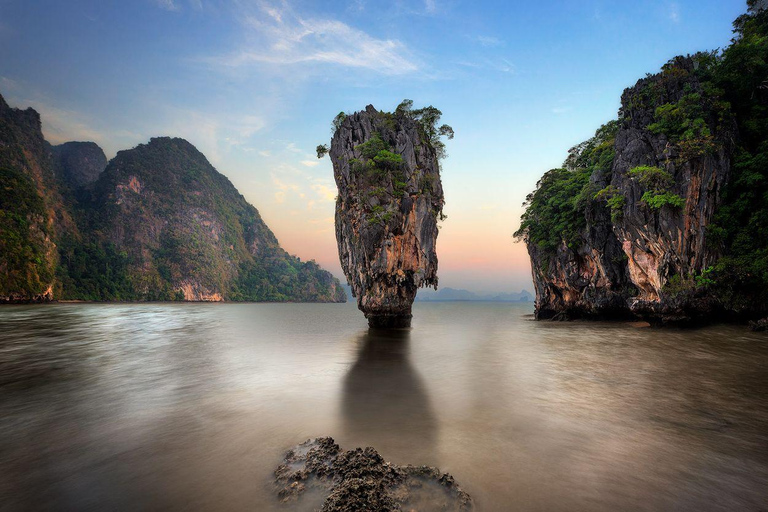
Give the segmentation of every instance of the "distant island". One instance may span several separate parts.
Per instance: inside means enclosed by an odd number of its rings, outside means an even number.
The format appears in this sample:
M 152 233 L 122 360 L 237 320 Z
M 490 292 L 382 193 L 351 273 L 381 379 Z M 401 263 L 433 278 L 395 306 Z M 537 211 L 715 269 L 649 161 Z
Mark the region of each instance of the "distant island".
M 537 318 L 640 318 L 659 323 L 699 323 L 717 320 L 746 321 L 768 315 L 768 57 L 768 13 L 765 1 L 750 0 L 748 12 L 734 21 L 734 42 L 724 50 L 672 58 L 658 74 L 648 75 L 623 92 L 618 118 L 599 128 L 594 137 L 572 148 L 562 167 L 548 171 L 528 198 L 517 237 L 526 242 L 532 263 Z
M 224 175 L 220 174 L 192 144 L 180 138 L 160 137 L 123 152 L 108 162 L 101 148 L 91 142 L 74 142 L 52 147 L 42 136 L 40 115 L 35 111 L 11 108 L 0 95 L 0 303 L 48 302 L 55 300 L 111 301 L 294 301 L 345 302 L 346 296 L 338 280 L 312 260 L 304 262 L 284 251 L 255 208 L 249 204 Z

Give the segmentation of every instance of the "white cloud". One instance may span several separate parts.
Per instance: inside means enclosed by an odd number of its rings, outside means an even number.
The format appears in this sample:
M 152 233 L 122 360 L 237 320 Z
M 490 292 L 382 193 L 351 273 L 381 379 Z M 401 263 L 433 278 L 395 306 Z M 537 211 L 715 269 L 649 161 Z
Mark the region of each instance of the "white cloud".
M 302 160 L 300 163 L 305 166 L 309 167 L 313 167 L 319 165 L 319 161 L 311 160 Z
M 259 155 L 265 157 L 269 157 L 272 155 L 271 151 L 267 150 L 261 150 L 257 152 Z
M 374 38 L 365 32 L 333 19 L 304 19 L 293 13 L 285 3 L 278 7 L 267 4 L 260 4 L 258 13 L 244 15 L 247 44 L 232 54 L 208 60 L 216 64 L 232 67 L 237 67 L 261 63 L 275 65 L 324 64 L 355 68 L 365 68 L 386 75 L 400 75 L 416 71 L 418 67 L 411 57 L 405 45 L 398 40 Z
M 424 5 L 425 3 L 425 8 L 426 12 L 430 13 L 434 13 L 436 10 L 436 4 L 435 0 L 425 0 Z
M 156 0 L 157 6 L 163 9 L 170 11 L 178 11 L 179 9 L 178 5 L 176 5 L 174 0 Z

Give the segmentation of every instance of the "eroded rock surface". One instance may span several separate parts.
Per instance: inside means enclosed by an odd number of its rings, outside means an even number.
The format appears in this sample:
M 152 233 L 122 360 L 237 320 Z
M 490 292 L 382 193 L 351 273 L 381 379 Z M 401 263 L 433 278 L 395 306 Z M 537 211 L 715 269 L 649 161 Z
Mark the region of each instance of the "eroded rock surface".
M 474 510 L 470 496 L 460 488 L 452 476 L 435 468 L 426 466 L 397 466 L 386 461 L 371 447 L 343 451 L 330 436 L 306 441 L 289 451 L 283 462 L 275 471 L 278 498 L 284 503 L 297 503 L 327 512 L 376 511 L 384 512 L 405 510 L 434 511 L 465 511 Z
M 401 327 L 410 325 L 412 304 L 418 288 L 424 286 L 437 286 L 438 259 L 435 247 L 444 200 L 437 152 L 418 122 L 405 113 L 392 114 L 378 111 L 370 104 L 365 110 L 346 117 L 335 132 L 329 151 L 339 192 L 335 212 L 336 234 L 341 264 L 358 304 L 372 327 Z
M 706 244 L 707 229 L 713 218 L 730 174 L 736 127 L 733 117 L 725 104 L 700 82 L 697 71 L 699 63 L 696 59 L 680 57 L 666 65 L 662 72 L 643 79 L 623 93 L 619 120 L 603 127 L 593 139 L 573 149 L 565 167 L 571 172 L 579 172 L 578 166 L 585 151 L 593 152 L 587 170 L 593 168 L 588 184 L 580 191 L 585 222 L 579 233 L 555 248 L 544 248 L 531 240 L 531 230 L 525 233 L 532 264 L 537 318 L 615 318 L 637 316 L 664 323 L 697 321 L 717 311 L 718 306 L 711 298 L 695 293 L 695 283 L 718 258 L 716 244 Z M 675 131 L 674 121 L 686 115 L 697 116 L 695 127 L 680 136 Z

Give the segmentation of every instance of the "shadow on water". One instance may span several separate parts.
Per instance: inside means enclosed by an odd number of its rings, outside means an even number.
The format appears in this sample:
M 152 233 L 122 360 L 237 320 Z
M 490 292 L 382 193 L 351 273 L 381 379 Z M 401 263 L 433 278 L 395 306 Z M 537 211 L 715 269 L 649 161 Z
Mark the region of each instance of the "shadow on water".
M 394 462 L 419 464 L 428 463 L 420 457 L 432 459 L 437 437 L 437 422 L 426 390 L 420 377 L 410 362 L 410 330 L 380 330 L 370 329 L 358 338 L 359 349 L 357 360 L 346 375 L 343 386 L 342 405 L 342 422 L 347 443 L 357 446 L 373 446 L 387 458 L 391 457 Z

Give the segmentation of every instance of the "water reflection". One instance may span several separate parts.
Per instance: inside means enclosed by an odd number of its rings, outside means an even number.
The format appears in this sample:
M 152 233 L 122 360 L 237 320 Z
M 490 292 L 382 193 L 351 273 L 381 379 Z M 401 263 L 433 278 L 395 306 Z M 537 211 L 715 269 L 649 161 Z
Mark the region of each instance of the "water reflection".
M 342 402 L 342 414 L 346 440 L 352 446 L 375 446 L 379 452 L 400 461 L 422 460 L 414 455 L 429 454 L 435 449 L 437 424 L 428 395 L 421 378 L 410 361 L 410 330 L 385 331 L 371 329 L 358 338 L 359 350 L 357 359 L 344 379 Z

